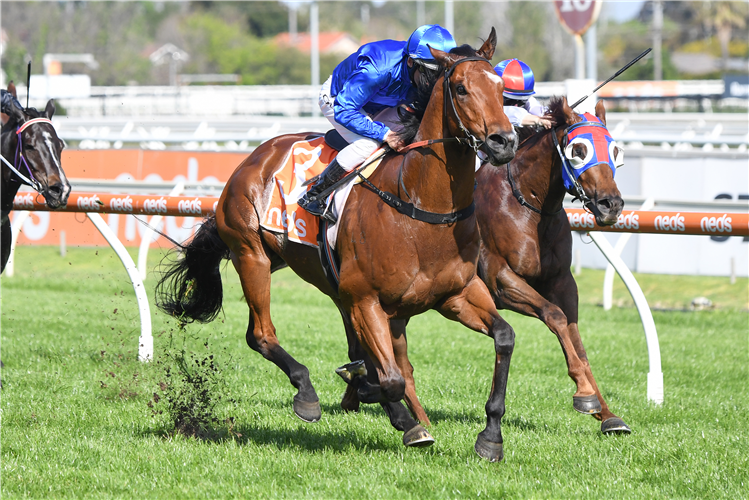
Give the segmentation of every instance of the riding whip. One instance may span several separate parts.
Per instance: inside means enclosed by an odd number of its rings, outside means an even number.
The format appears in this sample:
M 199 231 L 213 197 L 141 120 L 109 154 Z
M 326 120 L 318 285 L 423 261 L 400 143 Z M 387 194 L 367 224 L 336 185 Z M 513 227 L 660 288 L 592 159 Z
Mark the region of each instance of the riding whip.
M 29 61 L 27 67 L 27 102 L 26 109 L 30 108 L 29 107 L 30 84 L 31 65 L 31 61 Z
M 569 107 L 574 108 L 601 88 L 609 82 L 617 77 L 630 67 L 641 59 L 650 52 L 653 48 L 648 48 L 638 56 L 618 71 L 612 76 L 597 87 L 590 93 L 581 98 L 576 102 Z

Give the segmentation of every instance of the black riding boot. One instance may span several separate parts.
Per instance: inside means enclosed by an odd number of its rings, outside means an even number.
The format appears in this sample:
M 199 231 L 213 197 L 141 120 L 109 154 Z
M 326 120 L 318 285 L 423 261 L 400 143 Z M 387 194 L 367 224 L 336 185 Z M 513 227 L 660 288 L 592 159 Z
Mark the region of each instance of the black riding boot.
M 299 199 L 298 205 L 311 214 L 322 217 L 335 224 L 336 220 L 336 216 L 329 211 L 325 213 L 326 205 L 326 199 L 328 193 L 322 193 L 325 191 L 339 180 L 346 176 L 348 172 L 342 168 L 335 158 L 320 175 L 320 177 L 314 185 L 307 191 L 303 197 Z

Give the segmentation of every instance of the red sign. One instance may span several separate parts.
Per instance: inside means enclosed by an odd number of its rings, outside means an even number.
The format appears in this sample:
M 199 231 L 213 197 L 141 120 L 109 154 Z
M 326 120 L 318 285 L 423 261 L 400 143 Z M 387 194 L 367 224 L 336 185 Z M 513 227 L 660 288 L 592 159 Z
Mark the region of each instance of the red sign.
M 563 27 L 572 35 L 583 35 L 593 23 L 597 20 L 602 2 L 601 0 L 555 0 L 554 3 L 556 12 Z

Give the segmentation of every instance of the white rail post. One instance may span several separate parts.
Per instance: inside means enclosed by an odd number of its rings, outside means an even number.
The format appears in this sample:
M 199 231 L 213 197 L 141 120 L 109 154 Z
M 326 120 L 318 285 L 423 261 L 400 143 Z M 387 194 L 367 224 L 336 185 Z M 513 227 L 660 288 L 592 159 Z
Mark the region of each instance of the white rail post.
M 154 232 L 154 228 L 160 223 L 164 216 L 160 215 L 155 215 L 150 220 L 141 240 L 138 256 L 138 269 L 142 280 L 145 281 L 147 274 L 147 257 L 150 246 L 152 236 Z M 168 196 L 179 196 L 184 190 L 185 186 L 184 182 L 179 182 L 174 187 Z
M 18 211 L 11 221 L 12 235 L 9 259 L 6 264 L 5 273 L 6 276 L 11 277 L 14 275 L 14 256 L 16 244 L 24 223 L 31 213 L 28 211 Z
M 607 311 L 612 308 L 612 304 L 614 273 L 614 269 L 612 265 L 608 263 L 605 273 L 603 287 L 603 308 Z M 633 233 L 622 233 L 614 247 L 614 251 L 619 257 Z M 652 209 L 655 203 L 654 198 L 650 197 L 644 201 L 639 210 L 646 211 Z
M 98 213 L 86 213 L 87 216 L 97 228 L 117 254 L 125 268 L 131 280 L 135 293 L 139 308 L 141 324 L 141 332 L 139 340 L 138 357 L 140 361 L 147 362 L 153 360 L 153 342 L 150 309 L 144 286 L 137 269 L 131 257 L 122 243 Z
M 590 232 L 590 237 L 613 266 L 627 287 L 633 299 L 638 310 L 645 333 L 648 350 L 649 370 L 647 377 L 647 398 L 657 404 L 661 404 L 664 400 L 663 376 L 661 366 L 661 361 L 658 337 L 651 311 L 644 295 L 635 278 L 611 245 L 602 233 Z

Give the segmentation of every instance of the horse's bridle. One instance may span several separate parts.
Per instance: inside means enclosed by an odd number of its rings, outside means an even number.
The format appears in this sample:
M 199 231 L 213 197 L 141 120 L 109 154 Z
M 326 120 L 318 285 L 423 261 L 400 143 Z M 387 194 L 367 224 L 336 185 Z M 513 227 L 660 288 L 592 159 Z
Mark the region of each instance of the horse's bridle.
M 557 137 L 558 126 L 553 126 L 550 131 L 555 148 L 559 155 L 561 161 L 562 167 L 566 172 L 571 181 L 574 190 L 568 190 L 566 191 L 574 197 L 573 199 L 580 199 L 587 211 L 594 212 L 590 206 L 593 202 L 587 195 L 572 170 L 567 159 L 563 153 Z M 547 212 L 537 208 L 526 201 L 522 193 L 516 186 L 511 173 L 511 164 L 508 162 L 507 170 L 508 181 L 513 194 L 517 201 L 523 206 L 543 216 L 552 216 L 561 212 L 565 208 L 561 207 L 556 212 Z M 565 143 L 566 143 L 570 126 L 564 128 Z
M 556 127 L 552 127 L 552 134 L 554 145 L 560 157 L 562 164 L 562 169 L 566 171 L 574 190 L 567 190 L 575 199 L 579 199 L 586 208 L 592 201 L 587 195 L 573 172 L 568 160 L 562 151 L 556 135 Z M 564 129 L 564 137 L 566 142 L 570 128 L 569 126 Z
M 477 61 L 490 62 L 486 59 L 478 56 L 474 56 L 457 60 L 450 68 L 445 71 L 443 82 L 443 91 L 444 101 L 443 105 L 444 113 L 447 114 L 447 102 L 449 101 L 450 107 L 458 122 L 459 130 L 467 136 L 466 138 L 452 137 L 424 140 L 412 143 L 405 147 L 401 152 L 407 152 L 411 150 L 428 146 L 434 144 L 455 141 L 461 143 L 465 143 L 477 152 L 484 142 L 471 133 L 464 125 L 455 107 L 454 101 L 449 83 L 449 79 L 457 65 L 464 62 L 473 61 Z
M 419 141 L 406 146 L 401 152 L 404 154 L 398 177 L 399 188 L 405 192 L 407 197 L 411 198 L 403 184 L 402 172 L 406 157 L 405 153 L 411 150 L 429 146 L 433 144 L 454 141 L 467 144 L 476 152 L 485 143 L 473 135 L 464 125 L 455 107 L 449 83 L 449 78 L 457 65 L 464 62 L 475 61 L 490 62 L 482 57 L 475 56 L 459 59 L 445 71 L 443 82 L 444 89 L 443 93 L 445 101 L 443 105 L 444 114 L 447 115 L 447 101 L 449 101 L 453 112 L 458 122 L 459 130 L 465 134 L 467 138 L 452 137 Z M 391 193 L 380 190 L 360 173 L 358 168 L 356 174 L 361 178 L 364 185 L 375 193 L 387 204 L 400 213 L 407 215 L 413 219 L 432 224 L 449 224 L 464 220 L 471 216 L 475 210 L 475 204 L 474 200 L 467 208 L 451 213 L 435 213 L 422 210 Z
M 25 122 L 17 128 L 16 132 L 17 138 L 17 145 L 13 165 L 8 160 L 1 156 L 3 162 L 25 183 L 37 191 L 41 193 L 42 189 L 41 183 L 35 179 L 31 168 L 23 154 L 23 149 L 22 132 L 32 124 L 41 123 L 46 123 L 53 127 L 51 120 L 41 117 L 34 118 Z M 30 177 L 23 175 L 20 171 L 21 165 L 25 166 Z

